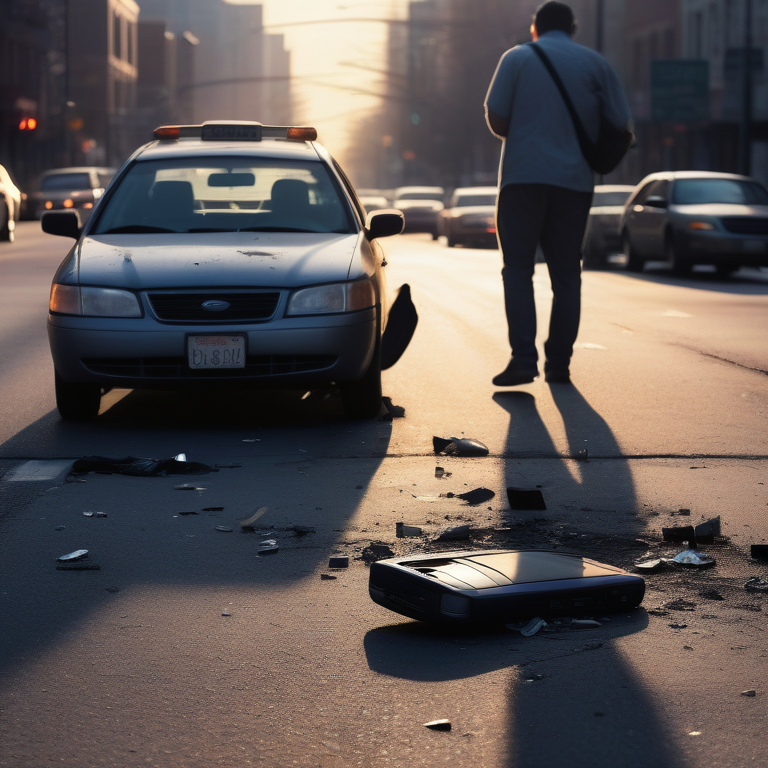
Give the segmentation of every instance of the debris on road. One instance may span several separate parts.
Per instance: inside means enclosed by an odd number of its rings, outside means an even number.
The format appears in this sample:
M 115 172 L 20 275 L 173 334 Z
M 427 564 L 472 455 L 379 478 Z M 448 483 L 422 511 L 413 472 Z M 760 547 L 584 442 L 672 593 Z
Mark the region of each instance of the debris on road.
M 215 530 L 222 532 L 232 532 L 233 530 L 232 528 L 227 526 L 221 525 L 217 525 L 216 527 L 215 525 Z
M 452 472 L 446 472 L 444 468 L 436 465 L 435 470 L 435 477 L 439 479 L 442 478 L 447 478 L 452 476 Z
M 750 553 L 752 558 L 759 559 L 768 559 L 768 545 L 764 544 L 753 544 L 750 549 Z
M 289 530 L 293 531 L 297 536 L 303 536 L 311 533 L 315 533 L 316 529 L 310 526 L 296 525 L 292 525 Z
M 480 441 L 469 438 L 460 438 L 452 437 L 448 439 L 433 436 L 433 448 L 435 454 L 445 453 L 445 455 L 470 457 L 482 456 L 486 456 L 490 453 L 488 447 Z
M 408 525 L 402 522 L 398 522 L 396 525 L 396 538 L 413 537 L 422 535 L 423 531 L 420 527 Z
M 656 573 L 666 569 L 668 562 L 666 558 L 658 558 L 634 564 L 635 569 L 645 573 Z
M 217 512 L 224 511 L 224 507 L 222 506 L 208 506 L 210 507 L 206 507 L 201 511 L 210 512 Z
M 588 461 L 589 458 L 588 449 L 584 448 L 584 449 L 579 450 L 577 456 L 577 460 L 584 461 Z
M 329 568 L 348 568 L 349 564 L 349 556 L 334 556 L 329 559 Z
M 266 514 L 269 508 L 265 506 L 259 508 L 249 517 L 243 520 L 239 521 L 239 525 L 244 528 L 251 528 L 256 521 Z
M 92 472 L 110 474 L 119 474 L 131 476 L 158 476 L 191 474 L 198 475 L 218 471 L 212 467 L 202 463 L 179 460 L 178 456 L 185 456 L 180 453 L 177 457 L 161 460 L 149 458 L 140 458 L 129 456 L 121 458 L 111 458 L 99 456 L 88 456 L 74 462 L 71 472 L 76 475 Z
M 677 512 L 676 514 L 680 516 L 690 516 L 691 514 L 691 510 L 686 508 L 680 508 Z
M 259 555 L 269 554 L 273 554 L 277 553 L 279 549 L 277 541 L 273 539 L 262 540 L 259 544 L 258 551 Z
M 391 421 L 395 418 L 405 418 L 405 409 L 404 407 L 393 404 L 390 397 L 383 397 L 382 400 L 383 404 L 386 409 L 386 413 L 379 418 L 379 421 Z
M 65 530 L 65 526 L 64 525 L 60 525 L 55 528 L 56 531 L 60 531 Z
M 231 614 L 228 610 L 225 609 L 222 613 L 221 615 L 224 617 L 228 617 L 232 615 Z
M 196 511 L 182 511 L 178 513 L 181 516 L 197 515 L 200 514 Z
M 370 563 L 387 558 L 393 557 L 395 553 L 390 547 L 384 544 L 371 543 L 362 550 L 361 557 L 366 563 Z
M 321 580 L 336 580 L 338 577 L 334 575 L 328 574 L 323 573 L 322 575 L 321 573 Z
M 749 689 L 751 690 L 746 690 L 741 692 L 741 695 L 747 697 L 755 697 L 757 692 L 753 689 Z
M 495 493 L 487 488 L 482 487 L 460 494 L 456 494 L 455 497 L 464 500 L 471 506 L 479 505 L 495 497 Z
M 447 719 L 440 719 L 424 723 L 424 727 L 434 730 L 445 731 L 450 731 L 452 727 L 451 721 Z
M 444 529 L 438 536 L 438 541 L 453 541 L 466 540 L 470 539 L 471 529 L 469 525 L 462 525 L 458 526 L 452 526 Z
M 663 541 L 678 543 L 683 542 L 688 542 L 690 546 L 695 547 L 696 543 L 696 537 L 694 527 L 690 525 L 689 526 L 667 527 L 662 528 Z
M 716 537 L 721 535 L 721 520 L 720 515 L 710 519 L 705 522 L 695 526 L 694 531 L 697 544 L 713 544 Z
M 536 617 L 525 623 L 514 623 L 506 624 L 505 627 L 513 631 L 519 632 L 522 636 L 529 637 L 535 635 L 542 629 L 548 626 L 546 621 L 540 617 Z
M 190 484 L 182 484 L 174 486 L 174 490 L 185 491 L 204 491 L 208 488 L 201 486 L 197 486 Z
M 546 504 L 541 490 L 537 489 L 526 489 L 514 487 L 508 487 L 506 491 L 511 510 L 523 511 L 524 510 L 547 510 Z
M 751 576 L 744 585 L 745 589 L 750 592 L 768 593 L 768 581 L 765 580 L 758 576 Z
M 60 562 L 71 562 L 83 559 L 87 556 L 89 551 L 85 549 L 80 549 L 61 556 L 56 559 Z
M 714 558 L 695 549 L 688 549 L 682 551 L 672 559 L 672 562 L 682 565 L 690 567 L 702 568 L 714 566 L 716 562 Z

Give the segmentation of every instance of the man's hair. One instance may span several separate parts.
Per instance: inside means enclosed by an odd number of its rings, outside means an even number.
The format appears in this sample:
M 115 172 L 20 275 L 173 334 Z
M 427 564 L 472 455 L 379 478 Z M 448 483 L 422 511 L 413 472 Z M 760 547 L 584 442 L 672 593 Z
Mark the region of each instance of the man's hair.
M 576 28 L 576 22 L 572 9 L 567 4 L 553 0 L 549 0 L 538 7 L 534 16 L 533 22 L 538 34 L 541 35 L 551 31 L 563 31 L 570 35 L 574 35 Z

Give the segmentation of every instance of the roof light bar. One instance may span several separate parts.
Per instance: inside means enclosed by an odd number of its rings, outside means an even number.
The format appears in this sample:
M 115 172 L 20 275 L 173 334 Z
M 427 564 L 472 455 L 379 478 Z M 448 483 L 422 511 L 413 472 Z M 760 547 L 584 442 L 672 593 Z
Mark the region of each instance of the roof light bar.
M 157 128 L 154 131 L 155 138 L 159 140 L 178 140 L 181 138 L 200 138 L 201 129 L 201 125 L 165 125 Z
M 199 125 L 163 125 L 154 130 L 155 138 L 162 141 L 176 141 L 183 138 L 194 138 L 206 141 L 260 141 L 264 138 L 280 138 L 295 141 L 315 141 L 317 137 L 317 131 L 314 127 L 306 126 L 279 126 L 263 125 L 257 122 L 241 121 L 209 121 Z

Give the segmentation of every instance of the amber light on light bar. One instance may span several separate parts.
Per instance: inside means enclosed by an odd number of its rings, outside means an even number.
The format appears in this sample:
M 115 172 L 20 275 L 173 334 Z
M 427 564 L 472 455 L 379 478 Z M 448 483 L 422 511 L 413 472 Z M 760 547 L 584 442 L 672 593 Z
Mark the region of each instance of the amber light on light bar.
M 155 129 L 154 132 L 155 137 L 160 140 L 178 140 L 180 137 L 181 130 L 180 126 L 175 126 L 169 125 L 167 126 L 161 126 Z
M 317 138 L 317 131 L 314 127 L 304 126 L 287 127 L 287 138 L 291 140 L 308 141 L 315 141 Z

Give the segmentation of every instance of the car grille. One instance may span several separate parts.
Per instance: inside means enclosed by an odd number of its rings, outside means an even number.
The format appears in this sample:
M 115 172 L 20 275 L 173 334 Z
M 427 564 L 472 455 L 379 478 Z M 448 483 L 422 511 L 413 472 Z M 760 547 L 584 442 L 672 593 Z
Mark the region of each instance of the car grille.
M 728 217 L 721 220 L 726 230 L 732 233 L 748 235 L 768 235 L 768 218 L 747 217 Z
M 261 321 L 269 319 L 274 315 L 280 296 L 280 291 L 242 292 L 211 292 L 204 293 L 149 293 L 148 298 L 158 319 L 173 322 L 201 322 L 216 323 L 238 321 Z M 226 301 L 231 305 L 223 311 L 209 311 L 202 307 L 203 302 L 213 299 Z
M 99 358 L 81 359 L 82 364 L 90 371 L 100 375 L 121 378 L 152 379 L 207 379 L 256 378 L 295 373 L 305 373 L 324 370 L 334 365 L 338 357 L 329 355 L 288 355 L 284 356 L 247 356 L 245 367 L 238 369 L 190 369 L 186 358 L 181 357 L 135 358 Z

